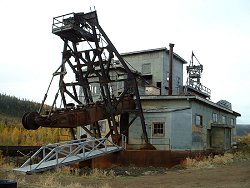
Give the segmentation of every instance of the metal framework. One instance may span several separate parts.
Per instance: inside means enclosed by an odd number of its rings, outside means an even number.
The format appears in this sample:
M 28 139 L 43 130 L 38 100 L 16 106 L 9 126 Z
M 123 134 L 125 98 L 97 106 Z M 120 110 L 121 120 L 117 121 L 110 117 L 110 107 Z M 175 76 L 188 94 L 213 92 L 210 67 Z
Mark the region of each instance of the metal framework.
M 126 149 L 126 137 L 122 134 L 122 141 L 120 146 L 115 144 L 110 140 L 106 138 L 99 138 L 101 139 L 92 138 L 76 140 L 65 142 L 61 142 L 53 144 L 50 144 L 43 146 L 35 153 L 19 168 L 13 169 L 16 171 L 26 173 L 32 173 L 44 171 L 48 170 L 53 168 L 71 164 L 85 160 L 94 158 L 100 156 L 119 151 Z M 40 161 L 37 163 L 35 162 Z
M 59 76 L 59 89 L 55 97 L 51 110 L 43 114 L 44 101 L 46 100 L 49 87 L 43 101 L 39 112 L 29 112 L 24 115 L 23 120 L 23 124 L 26 129 L 36 129 L 41 126 L 47 127 L 70 128 L 74 137 L 73 128 L 80 126 L 92 137 L 102 138 L 98 121 L 103 119 L 107 119 L 109 127 L 109 131 L 105 137 L 111 137 L 115 143 L 119 143 L 122 134 L 127 134 L 130 126 L 138 116 L 139 116 L 146 144 L 150 146 L 149 142 L 142 110 L 138 88 L 135 74 L 129 68 L 104 31 L 99 24 L 96 11 L 87 13 L 72 13 L 53 18 L 52 33 L 59 36 L 63 40 L 64 44 L 62 55 L 62 62 L 60 66 L 53 75 L 52 81 L 55 76 Z M 114 83 L 123 83 L 123 89 L 118 93 L 114 92 Z M 100 101 L 93 97 L 93 87 L 96 86 L 100 92 Z M 56 102 L 59 95 L 65 108 L 56 109 Z M 116 71 L 117 62 L 119 62 L 119 67 L 122 73 Z M 72 82 L 72 75 L 76 76 Z M 68 79 L 70 76 L 71 80 Z
M 203 71 L 203 65 L 201 64 L 200 63 L 196 57 L 192 51 L 192 53 L 191 60 L 189 66 L 187 66 L 187 74 L 188 74 L 186 86 L 186 90 L 190 89 L 195 91 L 198 92 L 206 97 L 209 97 L 210 99 L 211 91 L 211 90 L 203 85 L 202 86 L 200 79 L 201 81 L 201 75 Z M 194 57 L 198 63 L 198 65 L 195 65 L 194 62 Z

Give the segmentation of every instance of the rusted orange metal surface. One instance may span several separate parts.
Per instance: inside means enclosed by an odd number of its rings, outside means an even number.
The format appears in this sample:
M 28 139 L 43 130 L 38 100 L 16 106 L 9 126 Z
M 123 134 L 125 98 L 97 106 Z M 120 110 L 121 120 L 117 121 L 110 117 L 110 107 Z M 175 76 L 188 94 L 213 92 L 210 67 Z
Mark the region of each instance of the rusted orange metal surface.
M 80 106 L 76 107 L 73 106 L 62 109 L 55 110 L 47 115 L 40 115 L 34 112 L 29 113 L 24 116 L 22 121 L 25 128 L 30 129 L 36 129 L 40 127 L 40 126 L 44 127 L 59 128 L 74 128 L 78 126 L 82 126 L 92 124 L 95 122 L 108 118 L 110 113 L 105 110 L 105 105 L 102 103 L 95 103 L 91 105 Z M 119 115 L 126 112 L 128 110 L 132 110 L 136 108 L 135 102 L 132 97 L 127 97 L 120 101 L 115 109 L 115 115 Z M 114 103 L 117 101 L 113 101 Z
M 206 153 L 202 151 L 203 152 L 195 151 L 197 152 L 185 151 L 178 152 L 174 151 L 152 150 L 125 150 L 127 151 L 122 151 L 118 153 L 114 153 L 99 157 L 79 164 L 81 168 L 82 167 L 86 166 L 94 168 L 108 168 L 114 166 L 128 166 L 133 165 L 139 167 L 147 167 L 151 166 L 158 167 L 163 167 L 170 168 L 181 163 L 187 157 L 192 157 L 204 155 L 208 155 Z

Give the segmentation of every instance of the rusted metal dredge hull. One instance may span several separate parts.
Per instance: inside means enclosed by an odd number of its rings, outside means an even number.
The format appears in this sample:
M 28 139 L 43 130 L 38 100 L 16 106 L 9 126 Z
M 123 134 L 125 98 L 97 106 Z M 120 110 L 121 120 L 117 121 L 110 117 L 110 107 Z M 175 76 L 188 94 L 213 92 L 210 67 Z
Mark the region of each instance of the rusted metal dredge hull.
M 93 105 L 81 106 L 76 108 L 73 106 L 63 109 L 59 109 L 54 111 L 47 115 L 41 115 L 36 112 L 29 112 L 24 115 L 22 121 L 24 128 L 34 130 L 38 129 L 41 125 L 43 127 L 60 128 L 74 128 L 78 126 L 83 126 L 95 123 L 97 121 L 109 118 L 111 113 L 118 115 L 122 114 L 135 109 L 135 101 L 131 98 L 126 98 L 117 104 L 116 108 L 112 109 L 113 108 L 107 108 L 106 104 L 100 103 L 94 103 Z
M 187 157 L 193 158 L 199 156 L 199 159 L 201 156 L 205 156 L 209 155 L 209 153 L 204 151 L 173 151 L 153 150 L 127 150 L 116 153 L 114 153 L 103 156 L 86 161 L 80 162 L 79 165 L 80 168 L 87 166 L 93 168 L 109 168 L 115 166 L 131 166 L 131 165 L 139 167 L 147 167 L 151 166 L 156 167 L 163 167 L 170 168 L 183 162 L 184 162 Z

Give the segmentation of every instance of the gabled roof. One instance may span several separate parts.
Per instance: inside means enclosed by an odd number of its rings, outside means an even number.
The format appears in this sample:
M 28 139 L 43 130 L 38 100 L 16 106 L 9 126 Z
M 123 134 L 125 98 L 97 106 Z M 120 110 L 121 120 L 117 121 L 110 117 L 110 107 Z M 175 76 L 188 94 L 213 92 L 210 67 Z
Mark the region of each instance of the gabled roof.
M 163 48 L 148 49 L 147 50 L 135 51 L 130 52 L 122 53 L 121 54 L 122 57 L 127 56 L 146 53 L 151 53 L 160 51 L 164 51 L 169 54 L 169 50 L 165 47 L 161 47 Z M 180 61 L 184 64 L 185 64 L 189 63 L 177 54 L 175 53 L 172 54 L 174 54 L 174 58 L 178 59 Z

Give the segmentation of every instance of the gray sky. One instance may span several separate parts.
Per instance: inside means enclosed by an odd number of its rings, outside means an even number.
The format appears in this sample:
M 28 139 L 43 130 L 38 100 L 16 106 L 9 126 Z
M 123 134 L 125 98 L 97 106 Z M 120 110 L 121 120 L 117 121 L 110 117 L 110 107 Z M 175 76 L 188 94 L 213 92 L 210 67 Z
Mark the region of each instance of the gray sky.
M 124 1 L 110 0 L 105 1 L 99 0 L 55 0 L 51 1 L 17 0 L 1 0 L 0 5 L 0 21 L 1 25 L 0 36 L 0 92 L 35 101 L 41 102 L 48 86 L 52 74 L 61 62 L 61 52 L 64 44 L 59 37 L 51 33 L 52 18 L 58 16 L 72 12 L 89 12 L 91 7 L 97 10 L 100 24 L 120 53 L 124 52 L 164 47 L 168 47 L 169 43 L 175 43 L 174 51 L 189 62 L 192 50 L 204 67 L 202 83 L 213 91 L 211 99 L 214 103 L 222 99 L 232 102 L 233 110 L 241 113 L 242 117 L 237 119 L 237 123 L 250 124 L 250 89 L 249 85 L 250 77 L 250 0 L 166 0 L 142 1 L 128 0 Z

